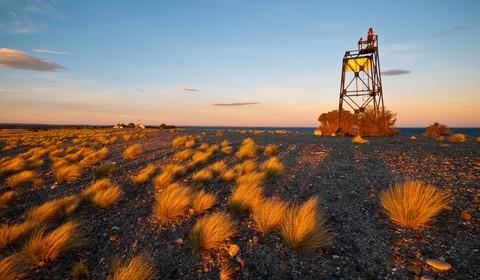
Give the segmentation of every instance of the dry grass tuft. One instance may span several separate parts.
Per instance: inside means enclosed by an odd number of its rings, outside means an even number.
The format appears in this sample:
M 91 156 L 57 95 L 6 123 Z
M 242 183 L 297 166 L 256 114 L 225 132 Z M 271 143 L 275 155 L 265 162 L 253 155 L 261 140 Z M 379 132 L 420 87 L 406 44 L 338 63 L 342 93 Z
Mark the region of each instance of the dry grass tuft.
M 221 153 L 226 156 L 232 154 L 233 150 L 234 149 L 230 146 L 227 146 L 219 148 L 221 149 Z
M 117 257 L 112 260 L 112 264 L 109 275 L 107 279 L 110 280 L 129 280 L 133 279 L 138 280 L 146 280 L 155 279 L 155 269 L 153 264 L 151 260 L 142 254 L 128 260 L 124 262 L 119 258 Z
M 213 177 L 211 172 L 210 169 L 202 169 L 192 175 L 192 180 L 196 188 L 201 188 L 205 182 L 212 179 Z
M 256 146 L 251 139 L 252 138 L 248 138 L 243 141 L 243 142 L 236 154 L 239 158 L 244 159 L 252 158 L 256 156 L 257 155 L 259 151 L 259 147 Z M 250 139 L 252 141 L 246 141 Z M 249 144 L 252 142 L 254 144 Z
M 236 175 L 235 171 L 230 169 L 231 170 L 226 170 L 225 172 L 220 175 L 220 179 L 226 182 L 229 182 L 235 179 Z
M 99 162 L 105 158 L 108 152 L 108 148 L 104 147 L 98 151 L 92 153 L 84 157 L 79 163 L 79 165 L 83 168 L 87 168 L 91 167 L 95 164 Z
M 271 158 L 267 160 L 263 163 L 260 166 L 260 172 L 264 173 L 266 178 L 270 178 L 275 176 L 279 174 L 284 168 L 283 164 L 275 157 L 271 157 Z
M 28 221 L 20 224 L 15 224 L 11 225 L 3 224 L 0 227 L 0 249 L 3 249 L 20 241 L 27 236 L 36 228 L 37 224 Z
M 202 250 L 209 250 L 216 249 L 224 242 L 226 238 L 230 237 L 234 233 L 236 226 L 236 222 L 232 220 L 228 214 L 221 212 L 215 212 L 198 219 L 192 230 L 190 234 L 190 240 L 192 244 L 194 250 L 198 252 Z
M 300 248 L 313 249 L 330 244 L 331 240 L 331 233 L 325 226 L 326 219 L 322 213 L 318 208 L 317 203 L 318 199 L 315 197 L 310 199 L 301 205 L 294 204 L 287 209 L 283 220 L 280 226 L 280 233 L 285 242 L 293 249 Z
M 92 199 L 92 204 L 103 209 L 107 208 L 115 203 L 119 200 L 123 193 L 121 188 L 118 186 L 114 185 L 107 188 L 99 190 L 93 194 Z
M 211 208 L 215 203 L 216 201 L 216 196 L 213 194 L 207 193 L 203 190 L 202 190 L 194 194 L 194 196 L 192 202 L 192 206 L 194 210 L 197 214 L 200 214 Z
M 150 179 L 153 174 L 156 170 L 156 167 L 152 164 L 148 164 L 146 167 L 139 171 L 139 172 L 137 175 L 133 176 L 130 178 L 132 183 L 137 186 L 144 184 L 146 181 Z
M 23 260 L 22 254 L 20 253 L 16 253 L 12 255 L 5 258 L 0 261 L 0 279 L 5 280 L 12 280 L 21 279 L 23 275 L 23 270 L 25 270 L 26 266 Z
M 94 177 L 96 178 L 100 178 L 106 176 L 107 176 L 114 170 L 115 166 L 116 165 L 110 162 L 106 162 L 102 164 L 101 165 L 94 168 Z
M 85 277 L 88 272 L 88 268 L 87 267 L 82 260 L 78 262 L 73 265 L 71 273 L 72 278 L 76 279 L 80 278 Z
M 126 159 L 133 159 L 139 156 L 141 152 L 141 148 L 139 144 L 135 144 L 129 147 L 124 151 L 123 156 Z
M 12 175 L 5 180 L 5 183 L 10 187 L 17 187 L 28 182 L 31 182 L 35 177 L 35 172 L 27 170 L 28 171 L 23 171 L 19 173 Z
M 25 159 L 21 158 L 22 157 L 18 157 L 11 159 L 7 159 L 1 162 L 0 167 L 0 177 L 3 176 L 7 176 L 21 170 L 25 167 L 26 163 Z
M 188 149 L 182 151 L 180 151 L 174 154 L 173 158 L 177 161 L 184 161 L 188 159 L 192 156 L 192 151 Z
M 463 134 L 457 133 L 458 134 L 454 134 L 449 137 L 449 141 L 452 142 L 462 143 L 465 142 L 466 138 L 467 137 Z
M 227 166 L 224 161 L 219 161 L 212 164 L 209 167 L 209 169 L 213 177 L 216 177 L 223 173 L 227 170 Z
M 153 212 L 156 218 L 162 222 L 165 223 L 180 216 L 184 215 L 190 204 L 191 200 L 191 192 L 190 188 L 181 186 L 177 184 L 170 184 L 161 192 L 155 194 L 155 202 L 153 208 Z
M 28 221 L 39 224 L 53 220 L 63 218 L 72 214 L 77 209 L 81 202 L 81 198 L 75 195 L 71 195 L 63 198 L 48 201 L 39 206 L 33 207 L 25 212 L 24 216 L 27 222 Z
M 85 240 L 80 237 L 78 230 L 78 223 L 70 221 L 65 223 L 49 233 L 45 233 L 45 229 L 42 229 L 33 234 L 31 238 L 24 244 L 22 251 L 25 261 L 33 265 L 40 265 L 45 262 L 55 260 L 60 254 L 77 249 L 85 244 Z
M 480 143 L 480 136 L 476 138 L 477 142 Z
M 352 140 L 352 143 L 361 144 L 366 144 L 370 141 L 363 139 L 360 135 L 356 135 Z
M 163 172 L 155 177 L 153 181 L 154 186 L 156 189 L 160 189 L 164 188 L 169 185 L 173 182 L 174 176 L 168 172 Z
M 253 209 L 253 218 L 256 223 L 256 228 L 264 234 L 266 234 L 279 226 L 284 216 L 287 209 L 287 204 L 284 202 L 274 198 L 269 198 L 264 201 L 258 205 Z
M 277 152 L 277 147 L 275 145 L 271 144 L 269 145 L 265 148 L 263 153 L 268 156 L 275 155 Z
M 416 228 L 424 226 L 437 214 L 441 211 L 443 207 L 447 205 L 448 196 L 440 192 L 433 186 L 416 181 L 407 181 L 398 184 L 381 192 L 380 195 L 380 202 L 385 212 L 393 222 L 402 226 Z
M 74 165 L 63 165 L 59 167 L 58 168 L 55 172 L 55 175 L 57 182 L 61 183 L 62 182 L 71 182 L 77 179 L 81 176 L 81 169 L 78 165 L 72 164 Z
M 173 177 L 171 178 L 178 178 L 185 175 L 186 171 L 186 169 L 184 166 L 180 165 L 171 164 L 166 166 L 163 169 L 163 173 L 171 174 L 169 175 Z
M 240 176 L 252 173 L 256 171 L 257 167 L 255 162 L 251 160 L 246 160 L 241 163 L 233 167 L 234 171 L 236 172 L 237 176 Z
M 225 264 L 227 265 L 222 265 L 219 276 L 220 280 L 232 280 L 233 278 L 234 273 L 235 275 L 236 270 L 234 266 L 230 264 Z
M 0 195 L 0 208 L 5 208 L 9 206 L 12 202 L 16 200 L 18 195 L 17 194 L 15 191 L 8 191 Z
M 263 178 L 263 174 L 256 173 L 252 173 L 252 174 L 241 176 L 236 179 L 237 185 L 232 189 L 232 193 L 228 199 L 229 205 L 230 210 L 236 214 L 242 214 L 246 210 L 252 211 L 255 207 L 261 203 L 263 199 L 263 188 L 262 184 Z

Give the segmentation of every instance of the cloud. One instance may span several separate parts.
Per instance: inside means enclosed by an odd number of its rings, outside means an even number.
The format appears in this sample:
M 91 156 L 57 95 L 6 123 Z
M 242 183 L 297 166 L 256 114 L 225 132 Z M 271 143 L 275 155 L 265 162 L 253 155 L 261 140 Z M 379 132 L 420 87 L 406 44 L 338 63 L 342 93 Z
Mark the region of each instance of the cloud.
M 239 106 L 250 105 L 261 104 L 258 102 L 236 102 L 224 103 L 218 102 L 216 103 L 212 103 L 213 106 Z
M 187 87 L 183 87 L 179 89 L 182 91 L 195 92 L 200 92 L 201 90 L 193 88 Z
M 412 72 L 408 70 L 398 69 L 391 69 L 393 70 L 389 70 L 381 72 L 382 75 L 386 76 L 390 76 L 403 75 L 411 73 Z
M 69 53 L 67 52 L 61 51 L 57 51 L 41 49 L 35 49 L 33 50 L 34 52 L 43 53 L 56 54 L 61 55 L 65 55 Z
M 19 69 L 39 71 L 56 71 L 65 70 L 66 68 L 54 62 L 49 60 L 45 60 L 31 56 L 28 54 L 18 50 L 5 48 L 0 48 L 0 68 Z
M 469 28 L 470 27 L 465 25 L 461 25 L 459 26 L 453 26 L 446 30 L 444 30 L 440 32 L 433 34 L 433 37 L 441 37 L 446 36 L 463 31 Z

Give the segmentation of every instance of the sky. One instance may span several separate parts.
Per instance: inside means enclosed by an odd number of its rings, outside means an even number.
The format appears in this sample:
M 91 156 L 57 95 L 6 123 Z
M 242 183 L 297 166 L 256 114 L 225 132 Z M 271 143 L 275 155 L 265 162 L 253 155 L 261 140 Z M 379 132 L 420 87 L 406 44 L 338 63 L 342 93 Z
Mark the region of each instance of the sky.
M 397 114 L 397 127 L 425 127 L 437 121 L 450 127 L 480 127 L 480 56 L 478 50 L 480 43 L 480 1 L 472 0 L 377 1 L 203 0 L 154 1 L 108 0 L 57 1 L 53 0 L 0 0 L 0 123 L 96 124 L 141 123 L 149 125 L 246 126 L 317 127 L 319 114 L 338 109 L 342 61 L 345 51 L 356 49 L 360 37 L 366 38 L 369 26 L 377 33 L 385 108 Z

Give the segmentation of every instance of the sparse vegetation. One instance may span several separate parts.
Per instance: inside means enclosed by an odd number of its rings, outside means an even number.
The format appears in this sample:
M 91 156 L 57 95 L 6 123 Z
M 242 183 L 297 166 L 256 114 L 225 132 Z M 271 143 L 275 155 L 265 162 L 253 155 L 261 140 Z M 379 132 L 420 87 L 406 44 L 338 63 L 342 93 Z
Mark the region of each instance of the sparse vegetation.
M 256 146 L 254 142 L 251 138 L 244 139 L 237 153 L 236 154 L 239 158 L 244 159 L 252 158 L 256 156 L 260 150 L 260 148 Z
M 82 260 L 78 262 L 73 265 L 71 273 L 72 278 L 76 279 L 80 278 L 85 277 L 88 272 L 88 268 L 87 267 Z
M 232 193 L 228 199 L 229 203 L 230 210 L 236 214 L 242 214 L 246 210 L 250 211 L 262 202 L 263 198 L 263 189 L 262 182 L 264 178 L 262 174 L 256 173 L 252 173 L 252 174 L 240 176 L 236 180 L 237 185 L 232 189 Z
M 16 253 L 12 255 L 7 257 L 6 257 L 0 261 L 0 279 L 5 280 L 14 280 L 22 278 L 23 271 L 26 267 L 24 260 L 23 262 L 22 254 L 20 253 Z
M 155 165 L 151 164 L 150 164 L 146 166 L 146 167 L 139 171 L 137 175 L 131 177 L 131 181 L 134 185 L 138 186 L 143 184 L 148 180 L 149 180 L 155 171 L 156 169 Z
M 318 208 L 318 199 L 315 197 L 300 205 L 294 203 L 287 209 L 283 220 L 280 226 L 280 232 L 282 237 L 287 244 L 289 246 L 293 249 L 300 248 L 313 249 L 330 244 L 331 240 L 331 234 L 329 230 L 325 225 L 326 219 L 323 214 Z
M 213 177 L 211 172 L 210 169 L 202 169 L 192 175 L 192 180 L 196 188 L 201 188 L 205 182 L 212 179 L 212 177 Z
M 216 201 L 216 197 L 214 194 L 206 193 L 203 189 L 198 192 L 196 192 L 193 198 L 192 202 L 192 206 L 194 210 L 197 214 L 200 214 L 211 208 L 215 203 Z
M 79 197 L 75 196 L 69 196 L 62 198 L 48 201 L 38 206 L 31 208 L 24 214 L 26 221 L 37 223 L 41 223 L 62 218 L 71 215 L 80 204 L 81 201 Z
M 399 183 L 392 187 L 382 191 L 380 194 L 380 202 L 385 212 L 393 222 L 401 226 L 415 228 L 421 227 L 427 224 L 437 214 L 441 211 L 443 207 L 447 205 L 448 197 L 444 194 L 440 192 L 433 186 L 416 181 L 405 181 L 407 182 Z
M 19 224 L 15 224 L 11 225 L 3 224 L 0 227 L 0 249 L 3 249 L 11 245 L 16 243 L 27 236 L 35 229 L 37 225 L 35 223 L 27 221 Z
M 91 200 L 92 204 L 99 207 L 104 209 L 107 208 L 115 203 L 119 200 L 123 193 L 122 190 L 119 186 L 113 185 L 106 188 L 101 189 L 95 192 L 92 197 Z
M 139 156 L 141 152 L 141 148 L 139 144 L 135 144 L 129 147 L 124 151 L 123 156 L 126 159 L 133 159 Z
M 424 136 L 427 137 L 432 137 L 447 136 L 451 134 L 451 132 L 450 130 L 446 125 L 435 122 L 435 123 L 431 125 L 426 128 L 426 132 L 422 135 Z
M 269 145 L 265 148 L 263 154 L 269 156 L 274 155 L 276 154 L 278 150 L 276 146 L 272 144 L 270 145 Z
M 369 141 L 365 139 L 363 139 L 360 135 L 356 135 L 356 136 L 352 138 L 352 143 L 361 144 L 367 144 Z
M 264 234 L 268 233 L 279 226 L 283 219 L 287 208 L 287 204 L 279 199 L 273 198 L 269 198 L 264 201 L 256 206 L 253 210 L 253 218 L 256 224 L 257 229 Z
M 16 174 L 12 175 L 5 180 L 5 183 L 10 187 L 17 187 L 28 182 L 31 182 L 35 177 L 35 172 L 28 170 L 27 170 Z
M 221 212 L 215 212 L 198 219 L 192 230 L 190 234 L 190 240 L 192 244 L 194 251 L 209 250 L 216 249 L 224 242 L 226 238 L 230 237 L 234 233 L 236 226 L 236 222 L 233 221 L 228 214 Z
M 178 161 L 184 161 L 188 159 L 192 156 L 192 151 L 188 149 L 181 151 L 175 153 L 173 158 Z
M 99 178 L 107 176 L 115 169 L 115 165 L 113 163 L 109 162 L 106 162 L 102 164 L 101 165 L 94 168 L 94 176 L 95 178 Z
M 72 164 L 74 165 L 62 165 L 55 171 L 56 173 L 55 175 L 57 182 L 61 183 L 62 182 L 71 182 L 77 179 L 81 176 L 81 169 L 78 165 Z
M 270 178 L 278 175 L 284 168 L 283 164 L 275 157 L 271 157 L 271 158 L 267 160 L 263 163 L 260 166 L 260 172 L 263 172 L 266 178 Z
M 155 194 L 155 202 L 153 208 L 153 212 L 156 218 L 162 222 L 165 223 L 178 217 L 185 215 L 191 201 L 191 192 L 190 188 L 181 186 L 175 183 L 169 185 L 161 192 Z
M 155 270 L 152 261 L 144 255 L 142 254 L 123 262 L 120 258 L 116 257 L 112 262 L 110 273 L 108 279 L 111 280 L 128 280 L 132 279 L 139 280 L 146 280 L 155 279 Z
M 5 208 L 9 206 L 13 201 L 15 201 L 17 197 L 17 193 L 14 191 L 8 191 L 0 195 L 0 208 Z
M 466 138 L 467 137 L 463 134 L 457 133 L 458 134 L 454 134 L 449 137 L 449 141 L 452 142 L 462 143 L 465 142 Z

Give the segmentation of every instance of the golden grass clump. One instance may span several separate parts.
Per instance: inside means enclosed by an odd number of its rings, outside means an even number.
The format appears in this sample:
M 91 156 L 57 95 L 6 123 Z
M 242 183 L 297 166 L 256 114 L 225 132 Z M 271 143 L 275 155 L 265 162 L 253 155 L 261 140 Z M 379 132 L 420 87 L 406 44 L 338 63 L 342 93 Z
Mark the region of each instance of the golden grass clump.
M 477 142 L 480 143 L 480 136 L 476 138 Z
M 232 146 L 227 146 L 219 148 L 221 149 L 221 153 L 226 156 L 231 154 L 233 151 L 233 150 Z
M 263 153 L 268 156 L 275 155 L 277 152 L 278 151 L 276 145 L 271 144 L 269 145 L 265 148 Z
M 88 272 L 88 269 L 84 262 L 80 260 L 80 261 L 74 264 L 72 268 L 71 274 L 72 278 L 76 279 L 80 278 L 85 277 Z
M 463 134 L 457 133 L 458 134 L 454 134 L 449 137 L 449 141 L 452 142 L 462 143 L 465 142 L 466 138 L 467 137 Z
M 106 176 L 108 176 L 115 168 L 115 164 L 114 164 L 110 162 L 106 162 L 94 168 L 94 177 L 96 178 L 100 178 Z
M 226 182 L 229 182 L 235 179 L 236 175 L 235 171 L 231 169 L 230 169 L 228 170 L 227 170 L 223 173 L 220 175 L 220 179 Z
M 315 197 L 310 199 L 301 205 L 294 204 L 287 209 L 283 220 L 280 226 L 280 233 L 285 242 L 293 249 L 300 248 L 313 249 L 330 244 L 331 240 L 331 234 L 325 225 L 326 219 L 323 214 L 318 208 L 317 203 L 318 199 Z
M 192 156 L 192 151 L 188 149 L 182 151 L 180 151 L 174 154 L 173 158 L 177 161 L 184 161 L 188 159 Z
M 202 152 L 206 152 L 209 148 L 210 147 L 208 143 L 202 143 L 197 149 L 197 151 Z
M 116 185 L 111 185 L 113 186 L 99 190 L 93 194 L 91 201 L 93 205 L 94 205 L 103 209 L 107 208 L 115 203 L 119 200 L 123 193 L 121 188 L 120 187 Z
M 228 198 L 230 210 L 236 214 L 242 214 L 246 210 L 251 211 L 258 205 L 262 202 L 263 198 L 263 188 L 262 184 L 263 178 L 263 174 L 254 173 L 252 174 L 246 175 L 238 177 L 236 180 L 237 185 L 232 188 L 232 193 Z
M 236 270 L 234 266 L 230 264 L 225 264 L 227 265 L 222 265 L 219 276 L 220 280 L 232 280 L 233 278 L 233 276 L 236 272 Z
M 130 134 L 124 134 L 123 137 L 122 137 L 125 142 L 129 141 L 132 137 L 132 135 Z
M 206 193 L 203 189 L 200 191 L 195 193 L 192 202 L 192 206 L 194 210 L 197 214 L 200 214 L 211 208 L 215 203 L 216 201 L 216 197 L 214 194 Z
M 77 209 L 81 202 L 81 198 L 75 195 L 71 195 L 63 198 L 48 201 L 38 206 L 29 209 L 24 214 L 26 221 L 30 221 L 36 223 L 41 223 L 53 220 L 58 219 L 71 215 Z
M 25 261 L 33 265 L 41 265 L 45 262 L 55 260 L 59 255 L 69 251 L 72 251 L 77 249 L 85 244 L 85 240 L 81 238 L 78 229 L 78 223 L 70 221 L 63 224 L 49 233 L 45 233 L 45 229 L 42 229 L 33 234 L 31 238 L 23 245 L 22 251 Z
M 256 156 L 258 153 L 260 149 L 260 148 L 256 146 L 254 142 L 251 138 L 244 139 L 239 149 L 236 154 L 239 158 L 244 159 L 252 158 Z
M 171 175 L 174 178 L 178 178 L 185 175 L 186 174 L 186 170 L 185 166 L 173 164 L 169 164 L 163 168 L 163 173 L 167 173 Z
M 91 167 L 95 164 L 99 162 L 105 158 L 108 152 L 108 148 L 104 147 L 98 151 L 92 153 L 84 157 L 79 163 L 79 165 L 83 168 L 87 168 Z
M 2 224 L 0 227 L 0 249 L 3 249 L 20 241 L 27 236 L 36 228 L 37 224 L 28 221 L 18 224 L 9 225 L 7 224 Z
M 14 253 L 14 254 L 4 258 L 4 259 L 0 260 L 0 279 L 5 280 L 12 280 L 21 279 L 23 274 L 23 272 L 26 267 L 23 257 L 21 253 Z
M 398 183 L 394 186 L 385 190 L 380 193 L 380 202 L 386 213 L 394 223 L 406 227 L 417 228 L 425 225 L 447 205 L 448 196 L 439 191 L 431 185 L 422 183 L 417 181 L 407 181 L 402 183 Z
M 137 186 L 144 184 L 146 181 L 150 179 L 153 174 L 156 170 L 156 169 L 155 165 L 151 164 L 148 164 L 147 166 L 139 171 L 137 175 L 133 176 L 130 178 L 132 183 Z
M 172 141 L 172 146 L 177 148 L 180 147 L 184 146 L 187 148 L 189 148 L 195 145 L 195 139 L 191 136 L 179 136 Z M 191 142 L 188 144 L 187 146 L 187 142 Z M 191 143 L 193 140 L 193 144 Z
M 151 260 L 144 255 L 142 254 L 125 261 L 122 261 L 122 259 L 116 256 L 112 261 L 112 263 L 109 275 L 107 279 L 110 280 L 128 280 L 132 279 L 139 280 L 151 280 L 155 279 L 155 269 L 153 264 Z
M 192 175 L 192 180 L 196 188 L 197 187 L 202 187 L 205 182 L 212 179 L 213 177 L 212 173 L 211 173 L 210 169 L 201 169 Z
M 35 172 L 33 171 L 27 170 L 16 174 L 12 175 L 5 180 L 6 185 L 10 187 L 17 187 L 28 182 L 34 181 L 32 180 L 35 179 Z
M 139 144 L 135 144 L 129 147 L 124 151 L 123 156 L 126 159 L 133 159 L 139 156 L 141 152 L 141 148 Z
M 206 152 L 202 151 L 197 151 L 196 153 L 192 155 L 192 160 L 189 164 L 190 167 L 197 167 L 203 164 L 211 157 L 212 153 L 211 153 L 207 151 Z
M 155 200 L 153 208 L 153 212 L 155 217 L 159 220 L 164 223 L 169 222 L 169 221 L 185 214 L 191 202 L 191 192 L 190 188 L 181 186 L 175 183 L 169 185 L 161 192 L 155 194 Z
M 173 174 L 172 174 L 168 172 L 163 172 L 155 177 L 153 181 L 154 186 L 156 189 L 160 189 L 164 188 L 172 183 L 174 178 Z
M 235 232 L 236 226 L 236 222 L 227 214 L 223 212 L 215 212 L 198 219 L 191 232 L 189 237 L 193 247 L 194 251 L 198 252 L 202 250 L 209 250 L 216 249 L 224 242 L 226 238 L 230 237 Z
M 260 165 L 260 172 L 264 173 L 266 178 L 270 178 L 275 176 L 279 174 L 284 168 L 283 164 L 275 157 L 271 157 L 271 158 L 267 160 Z
M 7 158 L 1 162 L 0 167 L 0 176 L 7 176 L 21 170 L 25 167 L 26 163 L 25 159 L 24 159 L 20 157 L 16 157 L 12 159 Z
M 217 161 L 209 166 L 208 168 L 210 171 L 213 177 L 216 177 L 223 173 L 227 170 L 227 166 L 224 161 Z
M 10 204 L 16 200 L 18 195 L 17 194 L 15 191 L 8 191 L 0 195 L 0 208 L 5 208 L 9 206 Z
M 55 175 L 57 182 L 61 183 L 62 182 L 71 182 L 77 179 L 81 176 L 81 168 L 77 165 L 74 164 L 70 165 L 63 165 L 59 167 L 58 168 L 55 172 Z
M 369 143 L 369 141 L 364 139 L 359 135 L 357 135 L 352 139 L 352 143 L 361 144 L 365 144 Z
M 249 174 L 255 172 L 256 172 L 257 167 L 255 162 L 251 160 L 246 160 L 241 163 L 237 165 L 233 168 L 237 175 L 239 176 Z
M 279 226 L 284 216 L 287 209 L 287 204 L 279 199 L 273 198 L 268 198 L 258 205 L 253 209 L 253 218 L 256 224 L 256 229 L 264 234 L 268 233 Z

